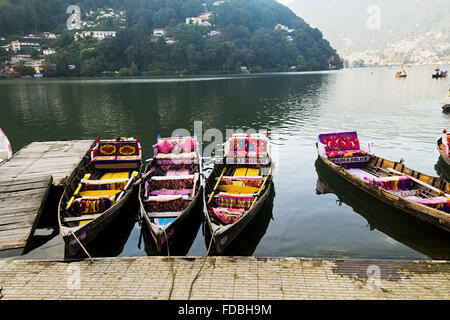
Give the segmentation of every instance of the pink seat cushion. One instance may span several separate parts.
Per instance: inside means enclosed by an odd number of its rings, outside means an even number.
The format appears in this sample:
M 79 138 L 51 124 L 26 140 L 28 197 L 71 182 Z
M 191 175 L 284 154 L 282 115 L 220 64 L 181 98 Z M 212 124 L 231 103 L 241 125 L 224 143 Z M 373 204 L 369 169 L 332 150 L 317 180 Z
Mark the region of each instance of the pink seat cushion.
M 157 143 L 158 149 L 161 153 L 166 154 L 170 153 L 174 145 L 171 141 L 170 143 L 167 139 L 165 139 Z

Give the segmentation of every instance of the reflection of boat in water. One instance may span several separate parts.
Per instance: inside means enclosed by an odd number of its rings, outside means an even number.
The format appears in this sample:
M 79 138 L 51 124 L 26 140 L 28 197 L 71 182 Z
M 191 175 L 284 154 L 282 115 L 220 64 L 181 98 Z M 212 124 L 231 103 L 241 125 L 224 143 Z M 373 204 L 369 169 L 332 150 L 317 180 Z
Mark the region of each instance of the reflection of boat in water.
M 220 255 L 239 256 L 251 256 L 255 251 L 258 245 L 265 234 L 272 218 L 273 218 L 273 204 L 275 196 L 275 188 L 273 184 L 269 191 L 268 197 L 262 206 L 259 213 L 254 217 L 233 241 L 229 243 L 229 245 L 220 252 Z M 205 228 L 205 245 L 208 247 L 211 240 L 211 233 L 209 228 Z M 218 254 L 212 245 L 210 255 L 216 255 Z
M 439 157 L 437 162 L 435 165 L 435 169 L 438 175 L 443 179 L 450 181 L 450 166 L 440 157 Z
M 442 106 L 443 113 L 444 112 L 450 112 L 450 90 L 447 94 L 447 100 L 440 103 Z
M 354 211 L 363 217 L 368 221 L 371 230 L 376 229 L 393 239 L 433 259 L 450 259 L 450 234 L 429 224 L 424 223 L 405 214 L 399 210 L 391 207 L 382 202 L 375 199 L 341 177 L 324 164 L 319 157 L 315 164 L 318 176 L 317 189 L 318 194 L 334 193 L 341 201 L 353 208 Z

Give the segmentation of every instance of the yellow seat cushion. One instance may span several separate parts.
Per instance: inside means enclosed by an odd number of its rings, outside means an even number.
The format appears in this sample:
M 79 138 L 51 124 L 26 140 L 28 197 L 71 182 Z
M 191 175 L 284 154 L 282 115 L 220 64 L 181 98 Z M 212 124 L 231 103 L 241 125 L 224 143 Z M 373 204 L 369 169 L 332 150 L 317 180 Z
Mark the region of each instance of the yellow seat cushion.
M 257 192 L 258 192 L 259 189 L 255 187 L 252 187 L 240 185 L 235 185 L 233 182 L 233 185 L 219 185 L 218 189 L 223 192 L 229 193 L 232 194 L 253 194 Z
M 112 197 L 116 195 L 117 193 L 121 191 L 122 190 L 91 190 L 87 191 L 84 191 L 80 192 L 80 196 L 83 197 L 98 197 L 103 196 Z
M 129 172 L 111 172 L 103 175 L 100 179 L 101 180 L 118 179 L 125 179 L 129 178 Z
M 249 168 L 247 171 L 246 177 L 247 176 L 259 176 L 259 169 L 253 169 Z
M 247 170 L 247 168 L 237 168 L 234 173 L 233 176 L 246 176 Z

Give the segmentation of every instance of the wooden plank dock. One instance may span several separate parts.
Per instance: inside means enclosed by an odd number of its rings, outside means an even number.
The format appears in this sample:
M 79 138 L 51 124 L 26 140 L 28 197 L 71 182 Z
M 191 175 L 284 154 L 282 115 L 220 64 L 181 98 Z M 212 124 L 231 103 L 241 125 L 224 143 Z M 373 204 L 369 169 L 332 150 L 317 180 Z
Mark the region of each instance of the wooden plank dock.
M 67 179 L 70 179 L 71 174 L 78 165 L 95 140 L 73 140 L 71 141 L 60 141 L 34 142 L 21 149 L 8 161 L 0 165 L 0 177 L 5 178 L 17 179 L 18 177 L 25 178 L 35 177 L 45 175 L 52 175 L 54 186 L 64 186 Z
M 66 182 L 70 180 L 75 169 L 79 166 L 94 141 L 90 140 L 78 140 L 74 141 L 33 142 L 19 151 L 9 160 L 0 165 L 0 250 L 13 249 L 20 249 L 19 254 L 27 252 L 32 236 L 43 213 L 46 201 L 54 187 L 63 188 Z

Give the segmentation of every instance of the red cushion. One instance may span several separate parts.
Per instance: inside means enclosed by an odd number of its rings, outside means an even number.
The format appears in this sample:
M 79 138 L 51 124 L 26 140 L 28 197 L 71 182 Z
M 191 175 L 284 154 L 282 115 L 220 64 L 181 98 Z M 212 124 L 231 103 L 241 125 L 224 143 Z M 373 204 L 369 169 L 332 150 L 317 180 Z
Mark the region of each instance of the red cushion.
M 168 140 L 165 139 L 160 142 L 158 142 L 157 147 L 158 145 L 158 149 L 161 153 L 166 154 L 170 153 L 174 145 L 173 143 L 168 141 Z

